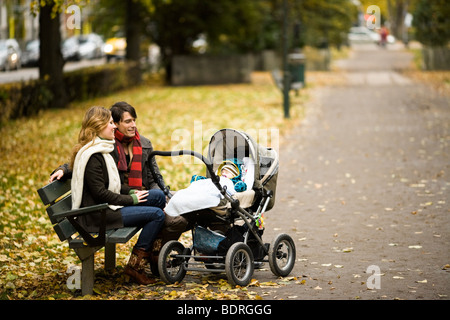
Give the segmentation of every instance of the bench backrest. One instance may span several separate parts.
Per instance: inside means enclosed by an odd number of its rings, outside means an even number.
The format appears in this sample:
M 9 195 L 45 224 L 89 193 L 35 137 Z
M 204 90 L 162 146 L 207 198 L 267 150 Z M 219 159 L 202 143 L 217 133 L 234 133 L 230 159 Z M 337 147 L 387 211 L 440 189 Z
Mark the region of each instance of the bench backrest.
M 55 214 L 71 210 L 72 203 L 70 191 L 71 189 L 71 179 L 67 179 L 63 181 L 56 180 L 43 187 L 38 189 L 38 193 L 44 205 L 48 205 L 46 210 L 51 222 L 54 226 L 55 231 L 61 241 L 68 240 L 76 231 L 70 222 L 66 218 L 58 219 L 54 217 Z

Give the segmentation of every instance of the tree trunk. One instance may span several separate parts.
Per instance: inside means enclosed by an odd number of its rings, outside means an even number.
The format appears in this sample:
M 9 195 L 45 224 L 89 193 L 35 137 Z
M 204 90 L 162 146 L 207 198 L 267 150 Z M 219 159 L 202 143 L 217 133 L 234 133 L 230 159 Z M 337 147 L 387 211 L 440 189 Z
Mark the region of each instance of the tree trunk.
M 61 51 L 61 40 L 59 14 L 52 18 L 52 10 L 54 3 L 48 4 L 40 7 L 39 22 L 40 55 L 39 68 L 39 75 L 41 80 L 47 81 L 50 90 L 52 94 L 52 102 L 50 103 L 51 107 L 62 108 L 66 106 L 68 102 L 68 97 L 65 88 L 63 76 L 63 69 L 64 63 Z
M 129 79 L 132 83 L 139 84 L 141 81 L 140 58 L 140 51 L 141 29 L 141 23 L 140 12 L 141 10 L 139 2 L 131 0 L 127 0 L 126 9 L 126 39 L 127 43 L 126 54 L 126 61 L 131 62 L 128 69 L 128 75 Z
M 404 20 L 407 10 L 409 4 L 409 0 L 388 0 L 388 7 L 391 25 L 390 24 L 391 33 L 398 39 L 402 39 L 403 33 L 404 24 Z

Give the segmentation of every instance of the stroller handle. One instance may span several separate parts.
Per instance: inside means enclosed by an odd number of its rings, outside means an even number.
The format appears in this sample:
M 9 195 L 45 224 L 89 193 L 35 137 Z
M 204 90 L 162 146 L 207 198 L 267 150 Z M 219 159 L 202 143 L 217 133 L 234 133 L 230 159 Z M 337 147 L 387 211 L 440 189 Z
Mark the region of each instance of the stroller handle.
M 163 151 L 153 150 L 149 155 L 150 160 L 155 156 L 175 156 L 188 155 L 193 156 L 201 160 L 205 165 L 211 176 L 212 181 L 217 188 L 223 193 L 225 192 L 220 184 L 220 180 L 218 176 L 214 172 L 212 163 L 200 153 L 190 150 Z M 159 180 L 155 179 L 157 182 L 160 187 L 164 192 L 167 196 L 170 193 L 167 187 L 162 186 Z M 150 165 L 150 170 L 154 178 L 156 177 L 155 171 L 152 165 Z

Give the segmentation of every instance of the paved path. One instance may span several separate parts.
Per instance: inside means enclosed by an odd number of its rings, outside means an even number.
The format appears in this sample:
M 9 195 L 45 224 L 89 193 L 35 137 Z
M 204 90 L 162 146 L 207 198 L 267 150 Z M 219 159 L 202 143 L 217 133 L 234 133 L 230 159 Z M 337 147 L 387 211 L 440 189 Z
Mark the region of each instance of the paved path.
M 280 284 L 267 267 L 254 273 L 262 287 L 249 287 L 266 299 L 450 299 L 450 109 L 448 100 L 425 85 L 416 83 L 396 71 L 409 66 L 412 56 L 401 50 L 360 47 L 355 50 L 350 58 L 336 65 L 343 71 L 342 84 L 315 89 L 307 108 L 307 118 L 280 144 L 280 169 L 276 206 L 267 214 L 264 241 L 269 242 L 277 233 L 286 232 L 294 238 L 297 246 L 297 262 L 292 274 L 296 279 L 288 278 Z

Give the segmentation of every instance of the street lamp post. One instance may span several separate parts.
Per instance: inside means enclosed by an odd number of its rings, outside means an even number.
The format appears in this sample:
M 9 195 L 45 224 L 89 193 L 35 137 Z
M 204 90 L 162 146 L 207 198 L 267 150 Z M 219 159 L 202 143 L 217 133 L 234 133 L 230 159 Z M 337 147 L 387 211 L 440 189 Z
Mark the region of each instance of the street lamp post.
M 289 119 L 290 115 L 289 108 L 290 110 L 290 99 L 289 95 L 290 87 L 290 73 L 288 69 L 288 63 L 287 59 L 288 51 L 288 34 L 287 36 L 288 28 L 288 0 L 283 0 L 283 33 L 282 37 L 283 47 L 283 58 L 282 56 L 283 62 L 283 101 L 284 117 Z

